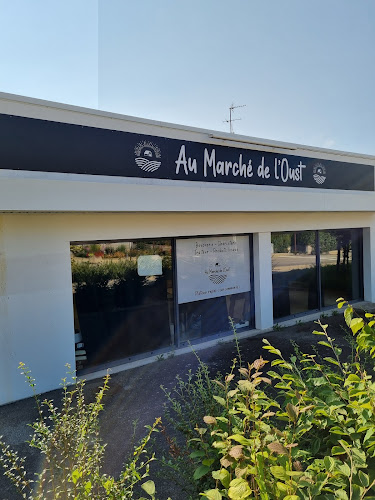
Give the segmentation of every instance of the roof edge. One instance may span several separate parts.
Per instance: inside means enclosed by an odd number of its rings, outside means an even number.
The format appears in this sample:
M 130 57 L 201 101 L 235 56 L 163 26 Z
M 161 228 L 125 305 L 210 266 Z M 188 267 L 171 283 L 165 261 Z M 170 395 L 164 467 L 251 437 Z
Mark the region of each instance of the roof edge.
M 324 148 L 308 145 L 280 141 L 256 137 L 233 134 L 225 132 L 178 124 L 142 118 L 98 109 L 63 103 L 9 93 L 4 92 L 0 92 L 0 100 L 28 104 L 34 106 L 41 106 L 58 110 L 69 111 L 74 113 L 85 114 L 103 117 L 116 120 L 120 120 L 143 124 L 156 126 L 162 128 L 206 134 L 208 138 L 221 140 L 239 144 L 239 143 L 257 146 L 263 146 L 280 149 L 291 150 L 304 150 L 363 159 L 375 160 L 375 155 L 370 155 L 347 151 Z

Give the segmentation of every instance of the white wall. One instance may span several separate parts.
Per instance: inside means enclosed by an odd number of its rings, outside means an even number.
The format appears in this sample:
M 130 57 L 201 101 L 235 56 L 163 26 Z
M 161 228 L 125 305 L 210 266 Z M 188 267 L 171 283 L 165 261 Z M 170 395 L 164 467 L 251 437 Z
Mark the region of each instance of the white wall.
M 272 263 L 271 258 L 272 254 L 271 239 L 271 232 L 261 233 L 255 233 L 253 239 L 253 253 L 254 275 L 254 291 L 255 313 L 255 327 L 258 329 L 266 329 L 273 327 L 273 300 L 272 277 Z
M 70 363 L 73 368 L 75 363 L 72 306 L 72 289 L 70 273 L 70 255 L 68 242 L 55 226 L 52 218 L 45 219 L 38 224 L 32 224 L 32 217 L 2 216 L 2 234 L 1 257 L 2 261 L 1 278 L 2 283 L 0 301 L 1 306 L 0 323 L 1 350 L 0 355 L 0 404 L 31 395 L 30 392 L 17 367 L 20 361 L 24 362 L 31 370 L 38 383 L 38 389 L 43 392 L 58 387 L 59 381 L 65 372 L 65 364 Z
M 261 253 L 268 249 L 269 237 L 266 233 L 274 231 L 366 227 L 374 227 L 374 215 L 367 213 L 297 213 L 216 213 L 153 213 L 74 214 L 4 214 L 0 216 L 0 404 L 29 396 L 30 392 L 17 369 L 20 360 L 29 366 L 38 382 L 38 389 L 42 392 L 58 387 L 65 370 L 65 363 L 70 363 L 74 368 L 74 334 L 69 243 L 73 241 L 124 239 L 242 233 L 263 233 L 263 236 L 253 238 L 259 243 L 257 261 L 270 262 L 270 255 Z M 270 293 L 270 268 L 266 266 L 257 277 L 258 289 L 267 283 L 262 293 L 268 295 L 268 304 L 272 301 Z M 264 329 L 270 321 L 269 313 L 257 322 Z M 373 287 L 373 270 L 371 270 L 371 282 Z

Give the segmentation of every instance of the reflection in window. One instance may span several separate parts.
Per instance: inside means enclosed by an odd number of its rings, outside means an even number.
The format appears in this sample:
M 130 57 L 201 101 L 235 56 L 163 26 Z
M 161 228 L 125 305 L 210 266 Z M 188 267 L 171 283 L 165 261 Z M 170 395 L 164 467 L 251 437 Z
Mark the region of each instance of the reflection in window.
M 182 304 L 179 305 L 180 333 L 182 342 L 196 339 L 215 334 L 226 333 L 231 330 L 231 326 L 229 322 L 229 317 L 232 318 L 237 330 L 246 327 L 248 328 L 251 323 L 250 318 L 250 292 L 243 293 L 199 301 Z
M 167 347 L 174 343 L 174 322 L 173 299 L 171 241 L 167 240 L 152 241 L 142 240 L 135 242 L 82 243 L 71 246 L 71 260 L 72 270 L 74 315 L 75 323 L 77 369 L 79 369 L 126 358 L 133 355 L 152 351 L 163 347 Z
M 272 233 L 271 239 L 273 247 L 272 260 L 274 318 L 280 318 L 319 308 L 335 305 L 337 297 L 343 297 L 348 300 L 355 300 L 363 297 L 362 262 L 362 229 L 335 229 L 320 231 L 308 231 L 288 233 Z M 319 277 L 322 286 L 318 287 Z
M 337 297 L 343 297 L 348 300 L 353 300 L 362 298 L 361 271 L 361 251 L 362 231 L 358 229 L 342 229 L 338 230 L 333 230 L 319 231 L 320 255 L 322 294 L 322 307 L 335 305 Z
M 315 253 L 316 244 L 314 231 L 301 231 L 303 232 L 283 233 L 272 233 L 271 239 L 273 248 L 272 259 L 273 298 L 274 318 L 278 318 L 292 315 L 318 308 L 317 285 L 316 258 Z

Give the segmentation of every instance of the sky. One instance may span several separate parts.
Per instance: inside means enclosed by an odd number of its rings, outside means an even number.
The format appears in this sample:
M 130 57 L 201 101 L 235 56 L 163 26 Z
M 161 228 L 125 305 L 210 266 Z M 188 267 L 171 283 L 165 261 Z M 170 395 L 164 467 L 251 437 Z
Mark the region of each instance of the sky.
M 0 0 L 0 91 L 8 92 L 111 111 L 128 115 L 228 132 L 229 105 L 246 105 L 234 111 L 234 131 L 238 134 L 369 154 L 375 154 L 375 4 L 373 0 L 126 0 Z

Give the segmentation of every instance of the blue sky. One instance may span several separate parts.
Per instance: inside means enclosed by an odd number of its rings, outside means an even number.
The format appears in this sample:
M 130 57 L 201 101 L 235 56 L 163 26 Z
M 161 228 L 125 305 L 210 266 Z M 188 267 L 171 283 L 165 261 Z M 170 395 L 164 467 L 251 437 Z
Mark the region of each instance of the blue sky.
M 375 2 L 371 0 L 219 0 L 56 0 L 0 0 L 2 27 L 0 34 L 0 90 L 154 119 L 219 130 L 228 130 L 228 124 L 224 123 L 231 103 L 247 105 L 234 113 L 241 120 L 234 123 L 235 133 L 366 153 L 375 154 Z

